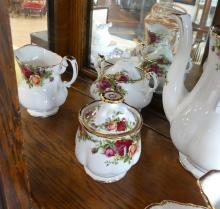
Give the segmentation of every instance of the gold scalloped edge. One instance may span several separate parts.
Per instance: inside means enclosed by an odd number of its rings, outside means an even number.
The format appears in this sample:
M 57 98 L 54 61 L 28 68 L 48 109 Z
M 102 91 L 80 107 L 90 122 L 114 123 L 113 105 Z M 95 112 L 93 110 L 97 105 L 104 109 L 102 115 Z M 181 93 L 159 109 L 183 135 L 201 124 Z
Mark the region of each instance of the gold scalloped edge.
M 163 200 L 162 202 L 158 203 L 153 203 L 145 207 L 145 209 L 151 209 L 153 207 L 158 206 L 162 206 L 168 203 L 172 203 L 181 205 L 182 206 L 188 206 L 196 208 L 200 208 L 207 209 L 209 208 L 203 206 L 197 205 L 190 203 L 182 203 L 177 201 L 169 200 Z
M 209 208 L 214 209 L 216 208 L 211 204 L 211 203 L 208 197 L 204 191 L 203 192 L 202 184 L 208 176 L 212 176 L 211 175 L 216 173 L 220 173 L 220 171 L 216 170 L 212 170 L 208 172 L 197 180 L 197 185 L 198 185 L 203 198 L 208 205 Z
M 90 103 L 83 106 L 78 113 L 78 120 L 80 124 L 82 127 L 83 128 L 91 134 L 92 134 L 99 137 L 106 138 L 110 140 L 115 141 L 116 137 L 118 139 L 124 138 L 128 138 L 135 135 L 140 134 L 142 126 L 143 126 L 143 120 L 141 114 L 137 114 L 138 122 L 136 126 L 131 130 L 127 132 L 123 133 L 115 134 L 106 133 L 101 131 L 98 131 L 94 130 L 88 126 L 88 125 L 84 123 L 82 113 L 83 109 L 84 109 L 92 104 L 97 102 L 100 101 L 101 103 L 101 100 L 94 100 L 94 101 Z M 129 108 L 133 111 L 137 113 L 139 113 L 138 110 L 133 107 L 129 106 Z
M 180 154 L 179 155 L 179 162 L 181 165 L 190 175 L 198 180 L 198 177 L 194 174 L 192 174 L 194 173 L 190 171 L 188 167 L 187 169 L 187 167 L 182 161 L 180 157 Z M 195 169 L 200 170 L 198 171 L 205 173 L 203 171 L 196 167 L 191 163 L 190 162 L 188 159 L 188 157 L 186 156 L 188 161 Z M 181 153 L 183 156 L 184 154 Z

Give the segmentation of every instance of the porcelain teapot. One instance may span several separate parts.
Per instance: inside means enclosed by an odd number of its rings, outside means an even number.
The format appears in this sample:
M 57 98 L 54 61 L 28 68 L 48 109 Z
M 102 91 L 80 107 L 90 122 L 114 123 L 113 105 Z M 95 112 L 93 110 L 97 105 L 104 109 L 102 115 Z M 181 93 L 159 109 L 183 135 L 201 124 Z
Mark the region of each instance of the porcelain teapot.
M 106 63 L 104 59 L 97 61 L 95 66 L 98 73 L 98 77 L 96 81 L 92 84 L 90 89 L 90 93 L 94 99 L 99 100 L 101 94 L 106 91 L 113 90 L 119 92 L 124 96 L 125 102 L 129 105 L 134 107 L 140 110 L 144 107 L 148 105 L 151 101 L 153 94 L 158 85 L 158 77 L 154 72 L 150 72 L 146 74 L 136 67 L 139 65 L 139 58 L 136 56 L 132 56 L 126 52 L 114 65 L 106 69 L 105 66 Z M 153 87 L 150 86 L 150 81 L 152 77 L 153 83 Z
M 37 117 L 47 117 L 56 113 L 61 105 L 65 102 L 68 93 L 67 90 L 76 79 L 78 74 L 78 70 L 77 63 L 75 58 L 71 56 L 62 57 L 57 54 L 36 45 L 25 45 L 15 51 L 15 56 L 21 70 L 22 79 L 18 86 L 18 91 L 19 101 L 27 110 L 30 115 Z M 61 80 L 61 76 L 65 71 L 68 65 L 68 61 L 71 64 L 73 72 L 72 79 L 68 82 Z
M 220 30 L 217 28 L 213 28 L 210 33 L 210 43 L 208 59 L 204 67 L 204 71 L 200 79 L 191 92 L 187 91 L 184 85 L 184 76 L 186 67 L 190 54 L 192 43 L 192 26 L 190 18 L 187 14 L 173 15 L 178 22 L 180 29 L 180 39 L 178 49 L 168 72 L 167 77 L 168 81 L 163 90 L 163 104 L 166 116 L 170 122 L 171 129 L 170 131 L 172 140 L 180 154 L 180 160 L 183 166 L 192 173 L 195 177 L 199 177 L 208 171 L 215 169 L 220 170 L 220 89 Z

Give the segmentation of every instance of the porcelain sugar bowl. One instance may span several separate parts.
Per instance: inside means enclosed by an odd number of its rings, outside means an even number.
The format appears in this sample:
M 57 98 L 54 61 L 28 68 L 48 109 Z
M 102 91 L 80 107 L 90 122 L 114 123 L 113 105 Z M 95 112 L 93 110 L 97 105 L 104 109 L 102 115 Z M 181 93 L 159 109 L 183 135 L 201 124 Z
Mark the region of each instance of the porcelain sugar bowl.
M 112 90 L 119 92 L 124 96 L 125 101 L 127 104 L 140 110 L 146 106 L 150 103 L 153 95 L 153 93 L 156 89 L 158 85 L 158 78 L 155 72 L 151 72 L 145 73 L 140 69 L 138 69 L 139 62 L 139 58 L 136 56 L 130 56 L 129 54 L 125 55 L 124 53 L 123 57 L 116 61 L 116 63 L 112 66 L 107 69 L 103 63 L 107 61 L 104 59 L 96 64 L 96 69 L 98 73 L 98 77 L 96 81 L 92 84 L 90 89 L 90 93 L 94 99 L 98 100 L 103 92 L 107 91 Z M 150 84 L 151 80 L 153 81 L 151 87 Z
M 84 167 L 87 174 L 95 180 L 107 183 L 116 182 L 126 175 L 127 171 L 135 164 L 136 164 L 140 156 L 141 150 L 141 141 L 140 130 L 142 126 L 142 119 L 138 111 L 134 108 L 129 106 L 123 102 L 123 98 L 118 92 L 109 91 L 102 94 L 102 100 L 95 101 L 82 108 L 79 114 L 79 120 L 80 124 L 76 136 L 76 142 L 75 153 L 77 158 Z
M 64 103 L 66 99 L 68 94 L 67 89 L 77 78 L 78 70 L 77 63 L 75 58 L 71 56 L 67 56 L 63 58 L 57 54 L 45 49 L 35 45 L 27 45 L 20 48 L 15 51 L 16 59 L 18 63 L 21 70 L 22 79 L 18 86 L 19 101 L 27 110 L 30 115 L 37 117 L 47 117 L 54 114 L 58 111 L 60 105 Z M 72 67 L 73 73 L 72 79 L 68 82 L 61 80 L 61 76 L 65 71 L 69 63 Z

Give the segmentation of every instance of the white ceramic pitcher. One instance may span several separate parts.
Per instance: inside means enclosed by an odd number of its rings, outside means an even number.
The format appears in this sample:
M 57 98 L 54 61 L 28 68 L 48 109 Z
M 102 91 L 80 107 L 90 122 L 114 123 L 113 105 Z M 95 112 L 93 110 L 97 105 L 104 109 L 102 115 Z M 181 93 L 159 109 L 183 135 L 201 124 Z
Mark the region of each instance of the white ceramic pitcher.
M 38 46 L 34 45 L 25 45 L 15 51 L 15 56 L 21 70 L 22 76 L 22 80 L 18 86 L 18 90 L 19 100 L 21 104 L 25 107 L 30 115 L 37 117 L 47 117 L 54 114 L 58 111 L 60 105 L 64 103 L 67 97 L 67 87 L 70 87 L 72 83 L 76 80 L 78 73 L 78 68 L 77 63 L 75 58 L 71 56 L 62 57 L 57 54 Z M 68 65 L 68 61 L 71 64 L 73 72 L 72 79 L 68 82 L 61 80 L 61 76 L 65 71 Z

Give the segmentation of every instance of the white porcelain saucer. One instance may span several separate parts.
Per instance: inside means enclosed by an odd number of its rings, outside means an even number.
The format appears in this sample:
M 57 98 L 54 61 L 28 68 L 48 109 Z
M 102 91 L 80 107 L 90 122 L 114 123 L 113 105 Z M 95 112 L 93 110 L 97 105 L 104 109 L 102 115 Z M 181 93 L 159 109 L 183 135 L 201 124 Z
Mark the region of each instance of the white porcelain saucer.
M 197 167 L 196 167 L 190 162 L 186 156 L 181 153 L 179 153 L 179 160 L 181 164 L 184 168 L 185 169 L 191 173 L 194 177 L 198 179 L 199 178 L 205 174 L 207 172 L 205 172 L 201 170 Z
M 165 200 L 160 203 L 155 203 L 150 205 L 145 208 L 146 209 L 208 209 L 208 208 L 201 206 L 196 205 L 189 203 L 180 203 L 175 201 Z

